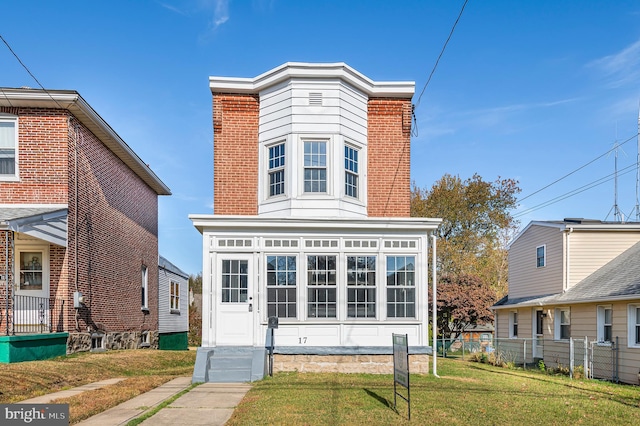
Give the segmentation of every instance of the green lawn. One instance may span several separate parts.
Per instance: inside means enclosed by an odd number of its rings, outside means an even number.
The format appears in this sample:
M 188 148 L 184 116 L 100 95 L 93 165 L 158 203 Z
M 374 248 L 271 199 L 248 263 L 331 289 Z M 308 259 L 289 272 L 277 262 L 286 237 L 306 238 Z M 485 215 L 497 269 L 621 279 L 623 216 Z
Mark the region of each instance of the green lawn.
M 566 377 L 545 375 L 540 372 L 504 369 L 483 364 L 440 358 L 438 362 L 440 379 L 429 375 L 411 375 L 411 424 L 436 424 L 459 425 L 488 424 L 551 424 L 563 425 L 576 424 L 640 424 L 640 391 L 638 387 L 571 379 Z M 280 373 L 256 383 L 236 410 L 228 425 L 387 425 L 407 424 L 407 404 L 398 397 L 398 414 L 393 409 L 393 377 L 388 375 Z

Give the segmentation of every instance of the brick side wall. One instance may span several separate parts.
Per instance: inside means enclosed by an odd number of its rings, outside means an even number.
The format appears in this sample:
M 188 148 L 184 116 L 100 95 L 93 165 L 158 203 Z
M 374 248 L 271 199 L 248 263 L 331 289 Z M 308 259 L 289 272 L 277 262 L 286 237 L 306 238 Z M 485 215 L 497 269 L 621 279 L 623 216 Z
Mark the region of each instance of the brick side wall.
M 20 182 L 6 182 L 0 181 L 0 203 L 62 204 L 67 202 L 68 195 L 67 174 L 67 155 L 68 149 L 67 142 L 68 114 L 64 111 L 52 109 L 40 109 L 0 107 L 0 113 L 19 115 L 18 124 L 19 131 L 18 138 L 19 174 Z
M 78 243 L 78 288 L 88 299 L 86 307 L 78 309 L 78 329 L 75 325 L 76 310 L 71 306 L 68 312 L 69 331 L 103 330 L 107 332 L 126 331 L 158 330 L 157 308 L 158 300 L 158 241 L 157 194 L 138 177 L 88 130 L 78 123 L 78 136 L 70 130 L 69 173 L 68 265 L 70 273 L 75 274 L 76 209 L 75 204 L 75 143 L 78 142 L 78 159 L 77 163 L 78 183 L 77 239 Z M 141 288 L 142 264 L 148 268 L 149 314 L 141 311 Z M 68 293 L 69 301 L 73 301 L 75 276 L 71 276 Z
M 258 197 L 258 154 L 259 99 L 257 95 L 223 94 L 213 94 L 214 157 L 214 214 L 229 215 L 257 215 Z
M 402 99 L 370 98 L 368 104 L 368 217 L 410 217 L 410 141 L 411 119 L 411 99 Z

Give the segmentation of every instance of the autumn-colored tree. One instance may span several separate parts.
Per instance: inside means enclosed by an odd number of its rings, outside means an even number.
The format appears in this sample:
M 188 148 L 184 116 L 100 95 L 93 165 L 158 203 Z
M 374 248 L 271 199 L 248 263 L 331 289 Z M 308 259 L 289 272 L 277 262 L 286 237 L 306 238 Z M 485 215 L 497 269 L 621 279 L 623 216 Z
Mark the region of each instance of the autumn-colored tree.
M 445 275 L 438 279 L 437 299 L 436 297 L 438 330 L 441 336 L 447 339 L 456 339 L 468 326 L 480 325 L 493 322 L 494 315 L 489 308 L 496 302 L 496 293 L 477 276 L 463 274 L 461 275 Z M 431 288 L 429 296 L 431 299 Z
M 438 238 L 437 247 L 437 267 L 439 274 L 456 275 L 475 275 L 494 289 L 499 296 L 506 294 L 507 288 L 507 258 L 506 243 L 518 223 L 510 213 L 517 203 L 516 195 L 521 191 L 513 179 L 498 179 L 493 182 L 484 181 L 478 174 L 464 181 L 460 177 L 446 174 L 429 189 L 421 189 L 414 184 L 411 201 L 411 215 L 415 217 L 425 217 L 442 218 L 443 222 L 435 233 Z

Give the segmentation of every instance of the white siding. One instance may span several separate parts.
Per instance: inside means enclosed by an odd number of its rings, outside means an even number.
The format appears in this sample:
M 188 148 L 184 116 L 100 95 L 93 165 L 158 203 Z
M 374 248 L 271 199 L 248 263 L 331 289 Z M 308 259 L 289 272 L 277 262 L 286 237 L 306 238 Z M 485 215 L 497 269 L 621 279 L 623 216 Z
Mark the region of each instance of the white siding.
M 188 287 L 188 280 L 166 269 L 159 267 L 159 333 L 187 332 L 189 330 Z M 178 282 L 180 285 L 179 313 L 172 313 L 170 306 L 170 285 L 171 281 Z
M 563 291 L 564 258 L 563 233 L 558 228 L 533 225 L 510 246 L 508 259 L 509 263 L 509 298 L 511 299 L 523 297 L 559 293 Z M 536 247 L 546 245 L 546 265 L 542 267 L 536 267 Z

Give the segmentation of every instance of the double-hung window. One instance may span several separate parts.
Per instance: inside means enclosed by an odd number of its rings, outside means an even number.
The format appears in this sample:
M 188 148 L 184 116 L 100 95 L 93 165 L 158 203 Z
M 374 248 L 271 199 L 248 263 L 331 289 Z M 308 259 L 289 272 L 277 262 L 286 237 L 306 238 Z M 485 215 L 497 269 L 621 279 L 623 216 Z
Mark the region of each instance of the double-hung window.
M 267 256 L 267 314 L 269 317 L 274 316 L 281 318 L 296 318 L 297 314 L 296 303 L 296 285 L 297 281 L 296 268 L 296 256 L 277 256 Z
M 336 268 L 336 255 L 309 255 L 307 258 L 307 314 L 309 318 L 336 318 L 337 304 L 336 299 L 337 295 Z
M 513 338 L 517 338 L 518 336 L 518 313 L 517 311 L 513 311 L 509 313 L 510 317 L 509 316 L 510 323 L 510 337 Z
M 304 193 L 327 193 L 327 143 L 324 141 L 304 141 Z
M 16 118 L 18 117 L 0 114 L 0 181 L 4 178 L 15 178 L 17 175 L 17 151 L 18 146 L 17 127 L 18 122 Z
M 536 265 L 538 268 L 543 267 L 546 265 L 546 248 L 543 244 L 542 246 L 538 246 L 536 249 Z
M 175 281 L 170 281 L 170 311 L 179 311 L 180 307 L 180 284 Z
M 269 197 L 280 195 L 285 193 L 285 143 L 279 143 L 268 148 L 268 156 L 269 192 Z
M 358 198 L 358 182 L 359 178 L 358 173 L 358 150 L 350 146 L 345 145 L 345 193 L 346 195 L 354 198 Z
M 640 305 L 636 304 L 629 304 L 628 307 L 627 321 L 628 323 L 628 347 L 640 348 Z
M 611 306 L 597 306 L 597 342 L 612 342 L 612 315 L 613 311 Z
M 148 281 L 148 269 L 146 265 L 142 265 L 141 272 L 141 306 L 142 310 L 148 310 L 149 306 Z
M 555 339 L 565 340 L 570 338 L 571 334 L 570 325 L 570 308 L 557 308 L 556 311 L 554 320 L 555 322 Z
M 376 256 L 347 256 L 347 316 L 350 318 L 375 318 L 376 314 Z
M 387 256 L 387 317 L 392 318 L 415 318 L 416 313 L 415 310 L 415 256 Z

